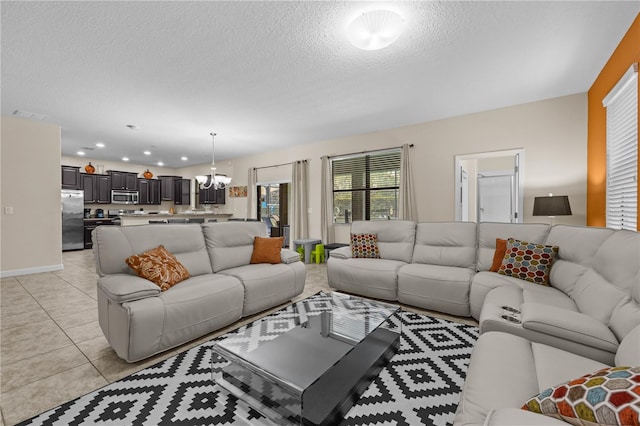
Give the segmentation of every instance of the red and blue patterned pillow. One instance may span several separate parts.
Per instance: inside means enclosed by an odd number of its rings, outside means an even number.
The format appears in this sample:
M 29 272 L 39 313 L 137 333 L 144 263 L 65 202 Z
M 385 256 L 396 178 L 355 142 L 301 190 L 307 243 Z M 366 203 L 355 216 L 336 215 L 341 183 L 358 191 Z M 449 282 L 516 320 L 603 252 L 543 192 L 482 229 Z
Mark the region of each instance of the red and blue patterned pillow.
M 526 402 L 522 409 L 557 418 L 574 425 L 640 425 L 640 367 L 609 367 L 568 382 L 546 389 Z
M 505 254 L 500 267 L 497 272 L 501 274 L 543 285 L 549 285 L 549 274 L 552 263 L 559 250 L 559 246 L 549 246 L 541 244 L 536 244 L 509 238 L 507 241 Z
M 377 243 L 377 234 L 351 234 L 351 242 L 352 258 L 380 258 L 379 249 Z

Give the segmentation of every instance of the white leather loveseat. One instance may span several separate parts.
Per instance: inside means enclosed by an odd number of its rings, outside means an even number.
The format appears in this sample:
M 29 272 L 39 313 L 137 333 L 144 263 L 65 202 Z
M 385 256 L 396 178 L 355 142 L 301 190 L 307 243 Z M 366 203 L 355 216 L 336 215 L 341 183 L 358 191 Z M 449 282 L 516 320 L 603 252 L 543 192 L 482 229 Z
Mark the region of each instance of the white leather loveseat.
M 99 323 L 107 340 L 119 357 L 129 362 L 134 362 L 179 345 L 235 322 L 242 317 L 256 313 L 285 302 L 300 294 L 304 289 L 306 270 L 297 253 L 286 249 L 281 249 L 281 264 L 250 264 L 255 236 L 266 237 L 266 226 L 259 222 L 222 222 L 203 224 L 170 224 L 123 227 L 97 227 L 93 235 L 93 248 L 98 276 L 98 305 Z M 190 278 L 162 292 L 156 284 L 137 276 L 125 262 L 128 257 L 155 248 L 162 244 L 190 272 Z

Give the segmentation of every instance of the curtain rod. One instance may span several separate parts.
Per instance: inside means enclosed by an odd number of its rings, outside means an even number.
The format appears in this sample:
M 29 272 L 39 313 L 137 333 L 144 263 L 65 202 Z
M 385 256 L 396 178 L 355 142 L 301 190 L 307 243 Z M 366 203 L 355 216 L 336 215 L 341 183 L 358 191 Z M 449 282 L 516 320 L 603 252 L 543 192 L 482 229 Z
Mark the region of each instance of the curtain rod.
M 307 160 L 298 160 L 296 161 L 295 161 L 284 163 L 274 165 L 258 167 L 254 167 L 253 169 L 257 170 L 262 169 L 278 167 L 288 165 L 290 165 L 295 162 L 307 162 Z
M 394 149 L 398 149 L 402 148 L 402 146 L 398 146 L 396 147 L 382 148 L 380 149 L 364 151 L 349 153 L 327 156 L 327 158 L 331 159 L 331 158 L 348 156 L 357 154 L 372 153 L 391 150 Z M 409 148 L 413 148 L 415 144 L 409 144 Z

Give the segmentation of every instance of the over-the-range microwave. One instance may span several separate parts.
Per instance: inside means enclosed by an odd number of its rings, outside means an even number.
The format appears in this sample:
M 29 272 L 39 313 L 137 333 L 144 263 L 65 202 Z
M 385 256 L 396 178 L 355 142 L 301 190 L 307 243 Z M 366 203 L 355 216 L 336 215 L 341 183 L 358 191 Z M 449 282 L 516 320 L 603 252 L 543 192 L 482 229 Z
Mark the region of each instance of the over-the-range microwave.
M 111 204 L 138 204 L 139 200 L 139 191 L 111 190 Z

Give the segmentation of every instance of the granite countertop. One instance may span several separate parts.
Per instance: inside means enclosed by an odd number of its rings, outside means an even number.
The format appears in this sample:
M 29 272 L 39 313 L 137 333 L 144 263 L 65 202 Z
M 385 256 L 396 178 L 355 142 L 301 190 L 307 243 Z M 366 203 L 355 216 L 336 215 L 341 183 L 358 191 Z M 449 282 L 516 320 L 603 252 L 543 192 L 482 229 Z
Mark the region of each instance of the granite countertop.
M 182 217 L 205 216 L 232 216 L 232 214 L 230 213 L 200 212 L 193 212 L 189 213 L 185 212 L 180 212 L 172 214 L 170 213 L 148 213 L 146 212 L 141 214 L 131 213 L 119 214 L 120 217 L 134 218 L 132 217 L 141 218 L 168 217 Z

